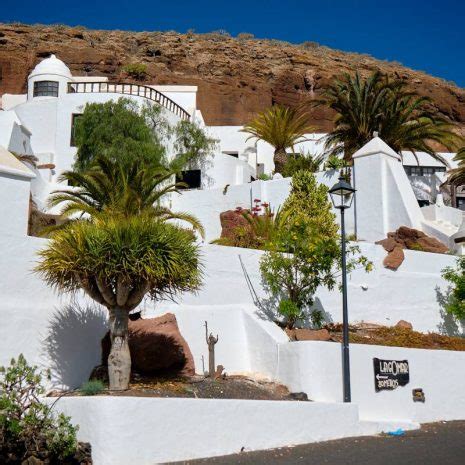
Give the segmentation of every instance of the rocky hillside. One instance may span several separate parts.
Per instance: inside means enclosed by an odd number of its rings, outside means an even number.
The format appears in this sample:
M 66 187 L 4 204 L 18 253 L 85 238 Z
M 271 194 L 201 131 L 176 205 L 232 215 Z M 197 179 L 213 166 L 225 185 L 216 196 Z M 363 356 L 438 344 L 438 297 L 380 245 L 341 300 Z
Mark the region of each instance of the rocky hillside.
M 19 24 L 0 25 L 0 94 L 25 92 L 27 75 L 40 59 L 54 53 L 68 64 L 74 75 L 106 75 L 112 80 L 129 80 L 121 68 L 129 63 L 145 63 L 147 67 L 146 83 L 163 84 L 190 84 L 199 86 L 198 103 L 208 124 L 217 125 L 242 124 L 255 112 L 273 103 L 296 104 L 301 98 L 314 98 L 333 77 L 345 72 L 361 71 L 364 75 L 375 69 L 404 78 L 417 92 L 432 97 L 439 112 L 465 125 L 465 90 L 443 80 L 405 67 L 398 63 L 381 61 L 366 55 L 336 51 L 312 42 L 298 45 L 270 40 L 253 39 L 244 34 L 239 38 L 232 38 L 223 33 L 198 34 L 167 32 L 135 32 L 89 30 L 81 27 L 51 26 L 31 26 Z M 324 130 L 331 126 L 332 116 L 327 110 L 319 109 L 312 114 L 315 124 Z

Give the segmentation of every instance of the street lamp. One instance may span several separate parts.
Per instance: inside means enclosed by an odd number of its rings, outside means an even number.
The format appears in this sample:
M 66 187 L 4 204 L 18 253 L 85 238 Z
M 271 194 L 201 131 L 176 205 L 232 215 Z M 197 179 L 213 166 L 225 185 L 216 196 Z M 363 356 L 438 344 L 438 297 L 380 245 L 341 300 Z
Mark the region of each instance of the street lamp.
M 341 216 L 341 244 L 342 266 L 342 283 L 343 305 L 343 392 L 344 402 L 351 402 L 350 372 L 349 349 L 348 307 L 347 300 L 347 286 L 346 263 L 346 249 L 345 226 L 345 219 L 344 217 L 345 209 L 350 208 L 356 190 L 341 176 L 338 181 L 329 191 L 332 202 L 335 208 L 340 210 Z

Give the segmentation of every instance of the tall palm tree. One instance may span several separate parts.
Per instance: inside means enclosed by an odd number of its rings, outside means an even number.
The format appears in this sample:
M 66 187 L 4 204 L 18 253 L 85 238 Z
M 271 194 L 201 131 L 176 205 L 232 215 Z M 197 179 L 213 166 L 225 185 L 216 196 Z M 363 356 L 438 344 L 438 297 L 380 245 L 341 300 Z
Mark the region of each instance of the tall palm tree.
M 281 172 L 287 160 L 287 156 L 286 149 L 293 148 L 296 144 L 305 140 L 304 135 L 313 131 L 314 129 L 309 123 L 309 115 L 301 106 L 297 108 L 291 108 L 280 105 L 275 105 L 260 113 L 251 121 L 245 125 L 241 131 L 250 134 L 247 140 L 253 138 L 267 142 L 274 147 L 274 156 L 275 172 Z
M 92 221 L 84 220 L 70 222 L 61 229 L 54 231 L 46 248 L 39 253 L 40 259 L 36 269 L 49 285 L 63 292 L 75 292 L 82 289 L 94 300 L 108 309 L 111 340 L 111 349 L 108 359 L 110 390 L 124 390 L 128 388 L 131 368 L 131 360 L 128 342 L 128 313 L 138 306 L 147 293 L 153 298 L 172 297 L 179 292 L 196 290 L 200 286 L 201 272 L 198 247 L 187 230 L 143 214 L 130 216 L 114 215 L 107 212 L 93 217 Z
M 175 213 L 160 204 L 162 197 L 170 192 L 177 192 L 182 183 L 171 183 L 173 172 L 168 169 L 159 167 L 150 168 L 142 162 L 135 162 L 123 165 L 117 161 L 103 156 L 98 156 L 91 168 L 86 171 L 66 171 L 60 176 L 60 181 L 66 181 L 73 187 L 54 191 L 49 201 L 50 206 L 64 205 L 59 213 L 67 217 L 78 214 L 93 217 L 103 212 L 107 212 L 129 216 L 142 213 L 163 220 L 178 220 L 187 222 L 204 237 L 204 230 L 200 222 L 193 215 L 182 212 Z
M 399 79 L 392 80 L 377 71 L 364 80 L 357 71 L 353 76 L 346 74 L 328 87 L 319 103 L 324 103 L 336 112 L 335 127 L 327 136 L 325 144 L 331 154 L 344 154 L 345 159 L 349 161 L 357 150 L 370 141 L 375 132 L 400 155 L 402 150 L 423 151 L 444 162 L 431 145 L 432 141 L 437 142 L 452 150 L 459 138 L 453 131 L 454 127 L 449 121 L 439 115 L 431 108 L 430 99 L 418 96 L 415 92 L 407 91 L 405 82 Z

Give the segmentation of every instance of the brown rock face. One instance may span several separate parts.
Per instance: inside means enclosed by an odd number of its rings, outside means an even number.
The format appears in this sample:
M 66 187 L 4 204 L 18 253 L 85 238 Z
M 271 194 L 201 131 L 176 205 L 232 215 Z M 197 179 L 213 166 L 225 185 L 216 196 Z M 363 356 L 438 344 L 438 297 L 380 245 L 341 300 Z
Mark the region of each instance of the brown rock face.
M 146 83 L 159 84 L 190 84 L 199 86 L 198 104 L 208 125 L 239 125 L 245 123 L 256 112 L 274 103 L 294 105 L 303 99 L 316 99 L 325 86 L 336 76 L 357 70 L 365 76 L 377 69 L 392 76 L 397 75 L 422 95 L 431 97 L 438 112 L 459 123 L 465 123 L 465 90 L 423 73 L 409 69 L 397 64 L 377 60 L 367 55 L 337 51 L 316 44 L 298 45 L 260 39 L 240 40 L 219 34 L 182 34 L 171 32 L 151 32 L 97 31 L 79 27 L 13 25 L 0 25 L 0 94 L 25 92 L 27 75 L 39 60 L 53 53 L 66 62 L 74 75 L 107 75 L 111 81 L 128 80 L 121 68 L 128 63 L 144 63 L 147 67 Z M 319 130 L 326 131 L 332 127 L 333 114 L 326 108 L 320 107 L 312 111 L 311 120 Z
M 129 321 L 129 342 L 132 364 L 132 371 L 141 375 L 168 374 L 175 374 L 181 376 L 193 376 L 195 372 L 193 357 L 187 343 L 180 333 L 175 316 L 171 312 L 160 317 L 149 319 L 139 319 L 135 321 Z M 102 340 L 102 363 L 106 365 L 110 349 L 110 337 L 108 332 Z

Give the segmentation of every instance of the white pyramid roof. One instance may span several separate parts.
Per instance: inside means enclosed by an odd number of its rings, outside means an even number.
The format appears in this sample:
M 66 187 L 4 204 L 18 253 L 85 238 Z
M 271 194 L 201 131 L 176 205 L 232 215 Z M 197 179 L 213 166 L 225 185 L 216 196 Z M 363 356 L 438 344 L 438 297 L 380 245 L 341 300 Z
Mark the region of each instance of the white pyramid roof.
M 357 151 L 355 153 L 352 158 L 358 158 L 366 156 L 379 154 L 381 153 L 390 156 L 399 160 L 401 159 L 400 155 L 397 153 L 380 138 L 379 137 L 375 137 Z

